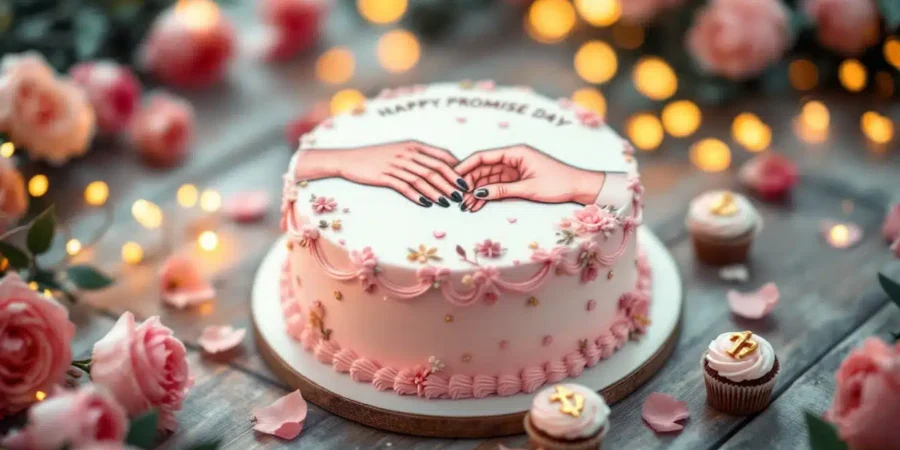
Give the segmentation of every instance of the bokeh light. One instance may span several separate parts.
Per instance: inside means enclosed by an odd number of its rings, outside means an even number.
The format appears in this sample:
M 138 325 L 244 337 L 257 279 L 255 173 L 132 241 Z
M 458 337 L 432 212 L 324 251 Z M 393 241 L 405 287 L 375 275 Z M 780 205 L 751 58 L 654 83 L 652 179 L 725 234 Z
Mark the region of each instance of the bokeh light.
M 868 111 L 861 116 L 861 128 L 866 137 L 873 142 L 877 144 L 885 144 L 891 141 L 894 135 L 894 125 L 892 121 L 889 117 L 884 116 L 872 111 Z
M 206 230 L 201 233 L 198 238 L 198 243 L 201 249 L 207 251 L 211 251 L 215 250 L 218 246 L 219 241 L 217 234 L 213 231 Z
M 577 20 L 575 9 L 568 0 L 536 0 L 530 5 L 526 20 L 526 30 L 536 41 L 544 43 L 552 43 L 561 41 L 571 32 Z
M 828 109 L 821 101 L 808 101 L 802 108 L 801 113 L 801 125 L 806 127 L 815 132 L 824 132 L 828 130 L 830 123 L 830 114 Z
M 664 129 L 659 119 L 650 113 L 640 113 L 631 117 L 626 124 L 626 132 L 634 146 L 642 150 L 652 151 L 659 147 L 664 137 Z
M 663 60 L 657 57 L 644 57 L 635 64 L 633 72 L 633 81 L 638 91 L 650 99 L 660 101 L 665 100 L 674 95 L 678 87 L 678 82 L 677 77 L 670 65 Z
M 376 24 L 387 24 L 395 22 L 401 18 L 406 11 L 408 4 L 407 0 L 357 0 L 357 9 L 362 17 L 369 22 Z
M 34 176 L 29 180 L 28 185 L 28 191 L 31 196 L 37 198 L 41 197 L 47 193 L 49 186 L 49 181 L 47 177 L 43 174 L 39 174 Z
M 771 143 L 772 137 L 771 128 L 766 124 L 757 116 L 751 113 L 742 113 L 735 118 L 732 124 L 732 136 L 733 140 L 752 152 L 759 152 L 768 148 Z
M 607 104 L 604 96 L 599 90 L 590 87 L 587 87 L 576 90 L 572 95 L 571 100 L 582 107 L 594 112 L 605 119 L 607 109 Z
M 88 184 L 84 192 L 85 202 L 92 206 L 101 206 L 105 204 L 109 195 L 109 187 L 104 181 L 95 181 Z
M 77 239 L 71 239 L 66 242 L 66 251 L 69 255 L 73 256 L 77 254 L 81 251 L 82 247 L 81 242 Z
M 806 59 L 798 59 L 791 62 L 789 66 L 789 80 L 792 87 L 799 91 L 807 91 L 817 87 L 819 75 L 817 66 L 811 61 Z
M 575 0 L 575 6 L 578 13 L 585 21 L 594 26 L 601 27 L 606 27 L 615 24 L 621 16 L 622 10 L 620 0 Z
M 45 398 L 46 400 L 47 395 L 45 392 L 41 391 L 36 391 L 35 397 L 37 401 L 43 401 Z
M 207 30 L 212 29 L 218 25 L 220 16 L 219 7 L 211 0 L 180 0 L 176 3 L 175 12 L 190 29 L 197 30 Z
M 840 65 L 838 70 L 839 80 L 844 88 L 851 92 L 857 92 L 861 91 L 866 87 L 867 81 L 867 70 L 861 62 L 855 59 L 845 59 Z
M 325 83 L 334 84 L 342 84 L 347 82 L 353 77 L 355 69 L 355 59 L 353 53 L 348 49 L 344 47 L 335 47 L 328 50 L 318 57 L 315 68 L 317 78 Z
M 15 145 L 11 142 L 5 142 L 0 145 L 0 156 L 5 158 L 9 158 L 13 156 L 15 152 Z
M 219 210 L 221 206 L 222 200 L 221 195 L 216 191 L 211 189 L 207 189 L 202 192 L 200 199 L 200 206 L 202 210 L 208 213 L 213 213 Z
M 161 227 L 163 220 L 163 213 L 159 206 L 152 202 L 143 199 L 139 199 L 133 203 L 131 210 L 132 215 L 137 222 L 146 229 L 155 229 Z
M 579 48 L 575 55 L 574 62 L 574 66 L 577 73 L 582 79 L 589 83 L 595 84 L 599 84 L 607 82 L 616 74 L 618 66 L 616 54 L 612 47 L 606 43 L 601 41 L 588 41 Z
M 635 24 L 624 22 L 619 22 L 612 28 L 613 40 L 617 46 L 629 50 L 634 50 L 640 47 L 643 43 L 645 38 L 645 34 L 643 26 L 639 24 Z
M 900 69 L 900 40 L 892 36 L 886 39 L 883 46 L 883 52 L 885 60 L 895 68 Z
M 666 131 L 672 136 L 681 138 L 689 136 L 695 132 L 699 127 L 702 121 L 702 115 L 698 106 L 694 103 L 688 100 L 680 100 L 669 103 L 664 108 L 661 115 L 663 125 Z
M 729 168 L 731 161 L 731 153 L 729 147 L 723 142 L 717 139 L 709 138 L 697 142 L 690 148 L 690 160 L 699 169 L 706 172 L 720 172 Z
M 380 63 L 388 72 L 395 73 L 401 73 L 407 71 L 416 65 L 420 57 L 421 50 L 419 42 L 414 34 L 406 30 L 398 29 L 385 33 L 379 40 L 377 46 L 377 56 Z
M 177 203 L 184 208 L 192 208 L 198 203 L 199 193 L 197 187 L 192 184 L 185 184 L 180 186 L 176 194 Z
M 366 99 L 362 93 L 354 89 L 345 89 L 335 93 L 330 102 L 330 108 L 332 115 L 335 115 L 350 111 L 356 107 L 364 104 Z
M 142 247 L 138 243 L 131 241 L 124 243 L 121 249 L 121 254 L 122 260 L 126 263 L 133 265 L 139 264 L 143 258 L 143 251 Z

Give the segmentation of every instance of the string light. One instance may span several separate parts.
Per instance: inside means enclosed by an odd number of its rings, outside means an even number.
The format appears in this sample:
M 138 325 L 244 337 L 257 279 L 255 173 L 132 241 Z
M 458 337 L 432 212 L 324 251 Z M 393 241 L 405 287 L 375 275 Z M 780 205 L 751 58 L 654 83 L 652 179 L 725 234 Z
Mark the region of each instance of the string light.
M 335 115 L 349 111 L 360 105 L 365 104 L 365 96 L 357 90 L 353 89 L 345 89 L 335 93 L 330 102 L 330 109 L 332 114 Z
M 369 22 L 376 24 L 388 24 L 398 21 L 403 15 L 407 9 L 407 0 L 357 0 L 357 9 L 362 17 Z
M 204 211 L 208 213 L 213 213 L 219 210 L 222 200 L 220 194 L 214 190 L 208 189 L 203 191 L 200 197 L 200 208 Z
M 799 91 L 807 91 L 816 87 L 818 83 L 818 67 L 812 61 L 805 59 L 798 59 L 791 62 L 789 66 L 789 80 L 792 87 Z
M 600 41 L 588 41 L 579 48 L 575 55 L 574 62 L 574 66 L 577 74 L 584 80 L 589 83 L 596 84 L 601 84 L 610 80 L 617 73 L 617 59 L 615 51 L 607 43 Z
M 177 189 L 176 197 L 178 204 L 184 208 L 192 208 L 197 204 L 199 195 L 197 187 L 192 184 L 184 184 Z
M 198 238 L 198 243 L 201 249 L 208 251 L 212 251 L 216 249 L 218 245 L 218 237 L 216 233 L 208 230 L 201 233 Z
M 725 170 L 730 166 L 731 160 L 731 153 L 729 147 L 723 142 L 717 139 L 709 138 L 697 142 L 690 148 L 690 159 L 693 164 L 701 170 L 707 172 L 720 172 Z
M 601 27 L 606 27 L 612 25 L 618 21 L 622 13 L 622 8 L 619 0 L 575 0 L 575 7 L 578 13 L 585 21 L 594 26 Z
M 11 142 L 5 142 L 0 145 L 0 156 L 5 158 L 9 158 L 13 156 L 15 152 L 15 145 Z
M 152 202 L 143 199 L 139 199 L 132 204 L 131 213 L 135 220 L 142 226 L 147 229 L 155 229 L 161 227 L 163 220 L 163 213 L 159 206 Z
M 633 80 L 637 89 L 640 93 L 653 100 L 661 101 L 669 98 L 677 91 L 678 85 L 677 77 L 670 65 L 663 60 L 657 57 L 644 57 L 635 64 L 633 75 Z
M 765 150 L 771 144 L 772 134 L 770 127 L 763 122 L 759 117 L 751 113 L 742 113 L 735 118 L 732 124 L 732 138 L 751 152 L 757 152 Z
M 566 0 L 536 0 L 530 5 L 526 20 L 526 29 L 531 36 L 539 42 L 546 43 L 558 42 L 564 39 L 572 30 L 576 22 L 576 13 L 571 3 Z
M 670 135 L 681 138 L 689 136 L 695 132 L 700 126 L 702 119 L 701 112 L 698 106 L 692 102 L 687 100 L 680 100 L 668 104 L 663 110 L 661 114 L 662 122 L 665 129 Z
M 420 57 L 420 45 L 418 40 L 414 34 L 405 30 L 397 29 L 384 34 L 379 40 L 377 46 L 377 56 L 380 63 L 388 72 L 395 73 L 400 73 L 405 72 L 415 66 Z
M 81 242 L 77 239 L 70 239 L 66 244 L 66 252 L 71 256 L 77 255 L 81 251 L 82 247 Z
M 89 183 L 85 189 L 84 196 L 86 202 L 92 206 L 101 206 L 105 204 L 109 195 L 109 189 L 107 184 L 102 181 L 96 181 Z
M 577 90 L 572 94 L 572 101 L 582 107 L 592 111 L 602 117 L 606 117 L 607 107 L 607 103 L 602 93 L 597 89 L 589 87 L 585 87 Z
M 37 291 L 38 287 L 38 286 L 37 282 L 31 281 L 33 282 L 29 282 L 28 287 L 33 291 Z
M 124 243 L 121 249 L 121 256 L 123 261 L 128 264 L 135 265 L 139 264 L 143 258 L 143 249 L 138 243 L 131 241 Z
M 861 129 L 868 139 L 877 144 L 885 144 L 891 141 L 894 135 L 894 126 L 892 120 L 888 117 L 883 116 L 875 112 L 869 111 L 862 115 L 861 120 Z
M 316 76 L 321 81 L 331 84 L 342 84 L 348 81 L 353 77 L 355 70 L 355 59 L 353 53 L 348 49 L 344 47 L 335 47 L 328 50 L 318 57 L 315 68 Z
M 29 180 L 28 185 L 28 191 L 31 196 L 35 198 L 39 198 L 46 194 L 48 190 L 49 186 L 49 181 L 47 177 L 43 174 L 39 174 L 34 176 Z
M 896 68 L 900 70 L 900 40 L 892 36 L 886 39 L 883 46 L 883 52 L 885 60 L 890 64 Z
M 663 127 L 659 120 L 653 115 L 649 113 L 640 113 L 631 117 L 626 124 L 626 131 L 630 139 L 634 146 L 642 150 L 652 151 L 659 147 L 664 137 L 664 132 Z
M 846 59 L 839 65 L 839 78 L 842 85 L 846 89 L 851 92 L 857 92 L 861 91 L 866 87 L 867 81 L 867 70 L 861 62 L 855 59 Z
M 643 44 L 645 36 L 644 29 L 642 25 L 622 22 L 615 24 L 612 30 L 613 38 L 614 42 L 621 48 L 629 50 L 635 50 Z

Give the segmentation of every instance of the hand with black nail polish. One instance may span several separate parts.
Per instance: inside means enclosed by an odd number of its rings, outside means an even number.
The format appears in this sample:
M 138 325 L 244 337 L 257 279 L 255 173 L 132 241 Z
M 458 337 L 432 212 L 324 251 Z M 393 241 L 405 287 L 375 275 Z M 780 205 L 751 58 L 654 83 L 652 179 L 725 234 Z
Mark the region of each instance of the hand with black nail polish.
M 468 187 L 462 177 L 452 169 L 459 161 L 449 151 L 415 141 L 406 141 L 349 149 L 318 149 L 306 150 L 299 155 L 295 171 L 296 180 L 310 180 L 337 177 L 365 185 L 391 188 L 419 206 L 430 207 L 434 204 L 446 208 L 450 206 L 448 197 L 456 202 L 464 200 L 460 190 L 467 191 Z

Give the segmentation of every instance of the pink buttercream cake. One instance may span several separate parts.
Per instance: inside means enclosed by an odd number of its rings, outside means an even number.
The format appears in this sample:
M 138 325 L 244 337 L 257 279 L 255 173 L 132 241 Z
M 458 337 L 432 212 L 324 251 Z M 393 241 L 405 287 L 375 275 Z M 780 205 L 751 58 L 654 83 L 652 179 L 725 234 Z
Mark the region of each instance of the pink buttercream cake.
M 576 377 L 614 353 L 649 326 L 650 268 L 638 250 L 636 231 L 641 222 L 643 192 L 631 146 L 593 114 L 568 101 L 545 98 L 524 87 L 497 87 L 486 81 L 389 89 L 352 111 L 331 118 L 303 137 L 286 174 L 281 223 L 290 241 L 282 281 L 282 301 L 288 332 L 301 347 L 338 372 L 380 390 L 429 398 L 460 399 L 533 392 L 545 384 Z

